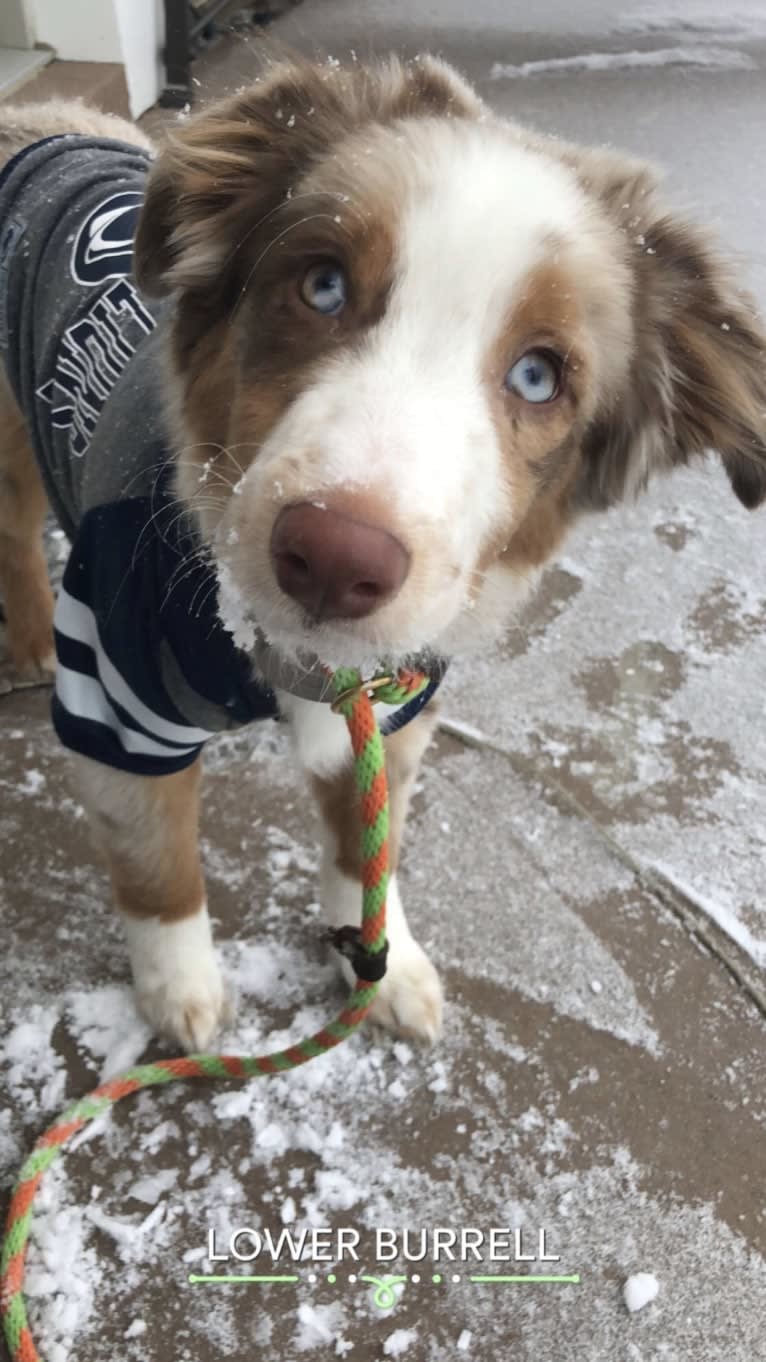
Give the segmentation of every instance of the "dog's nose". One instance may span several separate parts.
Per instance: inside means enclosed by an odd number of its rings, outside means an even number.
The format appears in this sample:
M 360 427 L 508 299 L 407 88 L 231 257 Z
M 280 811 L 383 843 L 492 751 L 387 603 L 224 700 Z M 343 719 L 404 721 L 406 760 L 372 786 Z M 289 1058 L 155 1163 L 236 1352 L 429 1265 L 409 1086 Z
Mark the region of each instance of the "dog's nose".
M 365 523 L 338 511 L 304 502 L 282 509 L 274 525 L 271 540 L 271 556 L 279 587 L 317 619 L 342 618 L 356 619 L 370 614 L 394 596 L 403 584 L 409 571 L 410 557 L 404 546 L 387 530 Z

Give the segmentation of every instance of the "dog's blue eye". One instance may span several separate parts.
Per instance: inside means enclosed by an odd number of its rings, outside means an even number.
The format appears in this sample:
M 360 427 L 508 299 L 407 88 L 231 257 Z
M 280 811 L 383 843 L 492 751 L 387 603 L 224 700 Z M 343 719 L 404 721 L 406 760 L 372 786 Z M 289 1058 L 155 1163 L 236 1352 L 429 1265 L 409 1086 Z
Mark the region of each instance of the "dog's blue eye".
M 306 304 L 321 314 L 330 316 L 340 314 L 346 302 L 347 294 L 346 276 L 340 266 L 332 263 L 314 265 L 307 273 L 302 283 L 301 296 Z
M 505 384 L 509 391 L 516 393 L 527 402 L 539 404 L 551 401 L 559 392 L 561 376 L 561 364 L 557 357 L 549 352 L 532 350 L 523 355 L 512 367 L 506 376 Z

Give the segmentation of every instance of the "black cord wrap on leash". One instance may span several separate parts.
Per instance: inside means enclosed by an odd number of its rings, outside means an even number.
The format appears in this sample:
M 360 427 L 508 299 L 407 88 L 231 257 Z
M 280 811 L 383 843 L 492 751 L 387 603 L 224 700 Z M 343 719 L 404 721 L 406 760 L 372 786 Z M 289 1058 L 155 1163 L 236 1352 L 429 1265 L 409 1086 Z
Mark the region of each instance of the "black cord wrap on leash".
M 377 952 L 369 952 L 362 943 L 360 927 L 349 925 L 329 930 L 328 937 L 331 944 L 350 964 L 357 978 L 366 983 L 376 983 L 381 981 L 385 975 L 387 967 L 388 942 Z

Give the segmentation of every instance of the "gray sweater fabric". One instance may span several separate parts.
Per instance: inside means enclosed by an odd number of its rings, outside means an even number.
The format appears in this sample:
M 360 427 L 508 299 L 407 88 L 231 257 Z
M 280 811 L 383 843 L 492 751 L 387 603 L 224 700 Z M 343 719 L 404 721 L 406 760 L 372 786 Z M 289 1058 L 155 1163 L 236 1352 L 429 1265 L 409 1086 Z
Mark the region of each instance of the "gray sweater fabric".
M 11 385 L 25 414 L 53 509 L 71 539 L 86 510 L 124 495 L 130 481 L 131 495 L 148 489 L 151 470 L 164 443 L 158 385 L 160 335 L 154 331 L 162 311 L 142 300 L 131 278 L 133 240 L 150 160 L 146 150 L 119 142 L 74 136 L 48 139 L 25 150 L 11 162 L 0 179 L 0 345 Z

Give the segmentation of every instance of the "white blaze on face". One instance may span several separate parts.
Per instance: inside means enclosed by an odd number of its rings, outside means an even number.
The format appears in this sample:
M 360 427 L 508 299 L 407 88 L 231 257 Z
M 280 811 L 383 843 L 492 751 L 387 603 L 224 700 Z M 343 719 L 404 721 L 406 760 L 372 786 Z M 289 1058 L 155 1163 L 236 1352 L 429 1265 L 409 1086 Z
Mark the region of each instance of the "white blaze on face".
M 487 388 L 489 358 L 521 295 L 527 275 L 544 258 L 552 232 L 568 233 L 584 211 L 581 197 L 568 171 L 515 143 L 507 134 L 484 126 L 436 123 L 412 130 L 418 170 L 401 224 L 395 285 L 385 317 L 377 330 L 364 365 L 364 378 L 374 404 L 392 435 L 390 451 L 384 453 L 395 490 L 400 489 L 402 507 L 424 506 L 433 518 L 449 521 L 453 550 L 461 557 L 477 549 L 489 526 L 504 510 L 504 471 Z
M 323 445 L 325 481 L 376 481 L 406 509 L 423 506 L 436 519 L 463 508 L 465 492 L 470 489 L 476 512 L 493 515 L 501 476 L 497 443 L 486 393 L 484 369 L 530 271 L 543 259 L 553 232 L 568 236 L 585 215 L 583 196 L 568 169 L 517 143 L 506 131 L 485 125 L 437 120 L 411 125 L 396 143 L 396 154 L 408 162 L 407 201 L 399 211 L 394 286 L 384 315 L 350 374 L 344 360 L 327 384 L 332 410 Z M 465 525 L 457 524 L 462 539 L 471 537 Z

